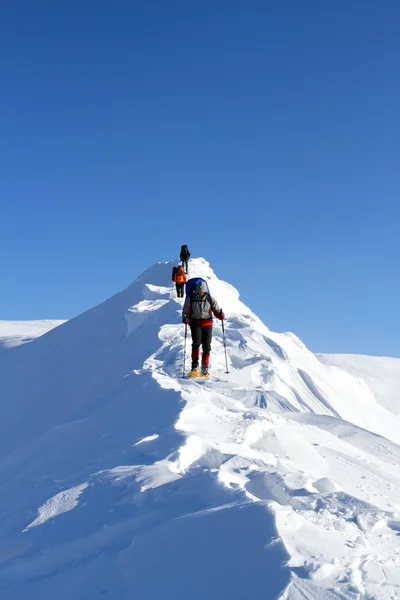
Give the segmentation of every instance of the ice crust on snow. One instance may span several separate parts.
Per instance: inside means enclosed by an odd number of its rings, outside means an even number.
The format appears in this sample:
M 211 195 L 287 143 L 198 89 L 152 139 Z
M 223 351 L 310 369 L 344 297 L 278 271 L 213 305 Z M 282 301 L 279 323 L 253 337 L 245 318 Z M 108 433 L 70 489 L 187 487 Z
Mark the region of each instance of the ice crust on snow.
M 52 498 L 46 501 L 43 506 L 39 507 L 39 513 L 36 519 L 32 523 L 28 525 L 25 531 L 32 527 L 35 527 L 44 523 L 48 520 L 61 514 L 74 509 L 78 504 L 78 499 L 83 490 L 87 488 L 88 484 L 84 483 L 70 489 L 62 491 Z
M 191 275 L 204 277 L 226 315 L 225 330 L 230 373 L 226 373 L 221 323 L 215 322 L 212 346 L 212 378 L 200 382 L 182 378 L 184 354 L 184 328 L 181 322 L 182 299 L 177 299 L 170 278 L 172 262 L 157 264 L 145 271 L 132 285 L 102 304 L 25 345 L 3 352 L 0 362 L 0 593 L 3 600 L 92 598 L 127 599 L 134 597 L 244 600 L 253 597 L 288 600 L 379 599 L 397 598 L 400 588 L 400 416 L 382 398 L 371 391 L 368 382 L 313 355 L 293 333 L 273 333 L 240 300 L 239 293 L 231 285 L 218 279 L 204 258 L 190 261 Z

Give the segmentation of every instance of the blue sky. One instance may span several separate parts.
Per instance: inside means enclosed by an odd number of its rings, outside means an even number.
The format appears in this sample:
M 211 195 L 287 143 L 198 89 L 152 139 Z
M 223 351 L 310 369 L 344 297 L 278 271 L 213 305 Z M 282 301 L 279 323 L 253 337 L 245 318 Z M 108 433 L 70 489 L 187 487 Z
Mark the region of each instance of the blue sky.
M 238 287 L 242 298 L 272 330 L 293 330 L 313 351 L 362 353 L 400 356 L 399 207 L 400 177 L 400 35 L 400 5 L 397 0 L 380 3 L 370 0 L 326 2 L 289 0 L 285 2 L 227 0 L 195 2 L 75 0 L 63 3 L 46 0 L 14 0 L 0 8 L 1 101 L 0 120 L 0 192 L 2 211 L 2 272 L 0 319 L 70 318 L 121 290 L 153 263 L 177 257 L 181 243 L 187 243 L 193 255 L 207 258 L 218 275 Z

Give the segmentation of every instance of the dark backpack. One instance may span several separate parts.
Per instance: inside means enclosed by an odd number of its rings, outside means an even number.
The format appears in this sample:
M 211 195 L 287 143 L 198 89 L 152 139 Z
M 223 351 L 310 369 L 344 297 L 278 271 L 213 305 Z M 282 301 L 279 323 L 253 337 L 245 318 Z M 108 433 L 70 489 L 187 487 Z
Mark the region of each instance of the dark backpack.
M 188 246 L 186 245 L 182 245 L 181 247 L 181 251 L 180 255 L 185 257 L 189 256 Z
M 172 270 L 172 281 L 174 281 L 174 277 L 176 274 L 178 270 L 178 267 L 174 266 Z

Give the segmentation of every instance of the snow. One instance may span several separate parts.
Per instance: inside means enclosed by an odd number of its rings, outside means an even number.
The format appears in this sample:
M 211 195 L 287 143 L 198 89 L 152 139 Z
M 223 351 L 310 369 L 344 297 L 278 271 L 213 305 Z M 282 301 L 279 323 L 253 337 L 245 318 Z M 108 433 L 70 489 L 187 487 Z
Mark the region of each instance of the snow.
M 39 508 L 37 517 L 24 531 L 30 528 L 43 524 L 48 520 L 56 516 L 74 509 L 78 504 L 78 499 L 83 490 L 88 487 L 88 483 L 84 483 L 68 490 L 63 491 L 48 500 Z
M 376 400 L 384 407 L 397 415 L 400 415 L 400 358 L 364 356 L 365 355 L 318 354 L 317 357 L 325 364 L 342 369 L 346 371 L 366 384 L 372 392 Z
M 157 434 L 152 434 L 154 435 L 147 436 L 143 438 L 134 444 L 136 446 L 143 443 L 147 442 L 152 441 L 158 438 L 160 436 Z
M 190 260 L 191 275 L 204 277 L 226 315 L 225 332 L 230 374 L 226 373 L 222 328 L 218 321 L 214 326 L 210 380 L 182 379 L 184 356 L 184 327 L 181 322 L 182 299 L 177 299 L 170 279 L 173 262 L 154 264 L 124 291 L 30 343 L 3 353 L 0 362 L 0 593 L 3 600 L 58 598 L 62 600 L 106 597 L 114 600 L 173 598 L 242 600 L 255 597 L 287 600 L 380 599 L 397 598 L 400 592 L 400 418 L 393 398 L 385 402 L 385 377 L 375 370 L 381 395 L 365 379 L 315 357 L 293 333 L 273 333 L 240 300 L 238 291 L 217 277 L 204 259 Z M 190 343 L 186 344 L 186 371 L 189 365 Z
M 8 321 L 0 320 L 0 354 L 4 349 L 12 348 L 31 341 L 44 334 L 56 327 L 66 322 L 62 320 L 46 320 L 24 321 Z

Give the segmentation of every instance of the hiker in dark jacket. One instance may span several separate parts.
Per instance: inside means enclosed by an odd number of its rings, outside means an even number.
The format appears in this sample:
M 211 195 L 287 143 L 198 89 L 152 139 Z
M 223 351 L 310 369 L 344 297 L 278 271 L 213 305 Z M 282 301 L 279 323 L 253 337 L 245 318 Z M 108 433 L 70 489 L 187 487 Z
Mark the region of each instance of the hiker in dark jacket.
M 182 245 L 181 247 L 180 258 L 183 267 L 187 275 L 188 271 L 188 261 L 190 257 L 190 253 L 187 245 Z
M 205 377 L 209 377 L 209 369 L 213 321 L 212 315 L 221 320 L 225 319 L 225 315 L 218 305 L 217 301 L 208 293 L 205 281 L 199 281 L 196 286 L 195 291 L 186 297 L 182 312 L 182 319 L 183 323 L 190 324 L 192 339 L 192 367 L 189 376 L 194 377 L 201 376 L 198 370 L 199 362 L 200 347 L 202 344 L 202 354 L 201 375 Z
M 183 298 L 184 296 L 184 283 L 185 285 L 187 279 L 184 270 L 182 266 L 177 267 L 177 271 L 173 277 L 173 281 L 174 280 L 176 284 L 176 289 L 178 299 L 179 298 Z

